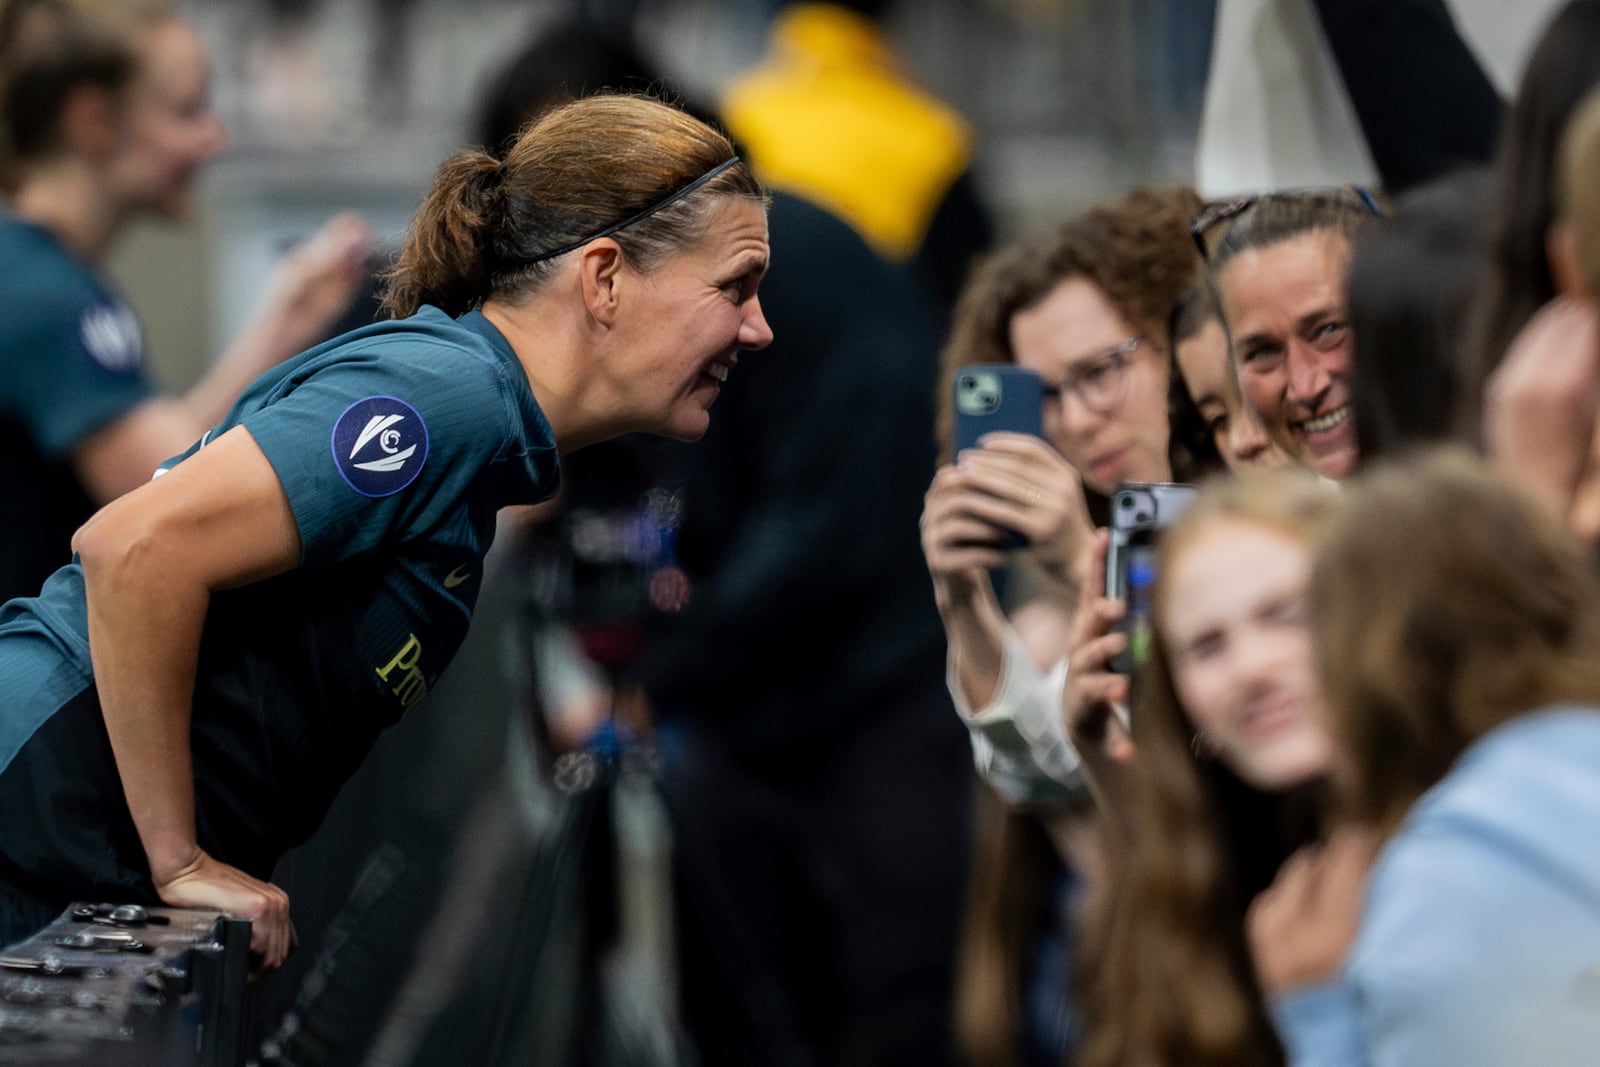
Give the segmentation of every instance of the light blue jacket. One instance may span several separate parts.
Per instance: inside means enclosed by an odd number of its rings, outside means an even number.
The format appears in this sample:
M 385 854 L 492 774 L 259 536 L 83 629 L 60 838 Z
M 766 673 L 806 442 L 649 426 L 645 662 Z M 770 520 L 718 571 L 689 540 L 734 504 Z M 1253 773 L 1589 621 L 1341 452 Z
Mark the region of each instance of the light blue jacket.
M 1496 729 L 1472 746 L 1438 785 L 1424 795 L 1380 855 L 1368 885 L 1361 928 L 1339 981 L 1277 998 L 1271 1009 L 1293 1067 L 1595 1067 L 1600 1064 L 1600 711 L 1568 707 L 1532 713 Z

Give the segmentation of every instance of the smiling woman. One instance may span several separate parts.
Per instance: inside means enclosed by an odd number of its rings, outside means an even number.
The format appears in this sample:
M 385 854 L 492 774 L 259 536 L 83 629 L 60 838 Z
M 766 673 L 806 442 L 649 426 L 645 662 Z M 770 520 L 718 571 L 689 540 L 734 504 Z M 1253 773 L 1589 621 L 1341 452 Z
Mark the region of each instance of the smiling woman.
M 1300 463 L 1329 478 L 1341 478 L 1352 472 L 1360 458 L 1352 405 L 1351 346 L 1345 285 L 1352 240 L 1362 221 L 1376 213 L 1376 203 L 1363 189 L 1273 193 L 1200 215 L 1194 226 L 1207 254 L 1208 270 L 1231 340 L 1243 393 L 1275 441 Z
M 251 942 L 269 966 L 280 964 L 293 941 L 286 894 L 263 881 L 282 852 L 307 837 L 380 732 L 422 701 L 462 641 L 475 604 L 498 508 L 549 498 L 558 483 L 557 454 L 617 434 L 646 431 L 695 438 L 736 354 L 771 340 L 756 293 L 768 257 L 764 193 L 724 136 L 674 107 L 646 97 L 587 98 L 545 114 L 501 158 L 470 151 L 444 164 L 391 277 L 387 306 L 405 317 L 363 328 L 303 353 L 251 385 L 223 420 L 157 478 L 101 510 L 74 538 L 79 561 L 53 574 L 39 598 L 13 601 L 0 611 L 0 674 L 10 686 L 0 731 L 0 944 L 43 926 L 67 901 L 86 896 L 218 908 L 256 920 Z

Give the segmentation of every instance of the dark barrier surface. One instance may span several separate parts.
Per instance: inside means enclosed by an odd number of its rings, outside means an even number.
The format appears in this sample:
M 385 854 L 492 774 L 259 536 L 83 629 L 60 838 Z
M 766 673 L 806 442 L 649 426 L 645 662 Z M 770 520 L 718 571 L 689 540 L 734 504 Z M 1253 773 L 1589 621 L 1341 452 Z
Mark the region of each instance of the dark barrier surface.
M 80 903 L 72 905 L 49 927 L 0 954 L 0 1065 L 91 1064 L 102 1067 L 234 1067 L 245 1060 L 249 922 L 202 910 Z

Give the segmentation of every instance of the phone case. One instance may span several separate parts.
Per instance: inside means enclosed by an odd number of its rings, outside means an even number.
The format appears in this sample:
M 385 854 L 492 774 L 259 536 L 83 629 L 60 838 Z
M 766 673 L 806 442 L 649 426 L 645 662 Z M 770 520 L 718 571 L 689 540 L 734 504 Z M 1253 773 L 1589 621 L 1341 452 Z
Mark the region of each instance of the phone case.
M 1129 649 L 1111 660 L 1112 671 L 1129 674 L 1142 662 L 1150 639 L 1149 622 L 1150 596 L 1155 576 L 1155 550 L 1161 531 L 1172 524 L 1192 503 L 1196 493 L 1195 486 L 1177 483 L 1132 483 L 1119 487 L 1111 497 L 1110 533 L 1106 564 L 1106 595 L 1126 601 L 1126 613 L 1121 629 L 1128 635 Z
M 1005 431 L 1042 436 L 1043 386 L 1038 374 L 1019 366 L 1003 362 L 963 366 L 954 377 L 954 419 L 952 441 L 955 452 L 974 447 L 981 436 L 990 432 Z

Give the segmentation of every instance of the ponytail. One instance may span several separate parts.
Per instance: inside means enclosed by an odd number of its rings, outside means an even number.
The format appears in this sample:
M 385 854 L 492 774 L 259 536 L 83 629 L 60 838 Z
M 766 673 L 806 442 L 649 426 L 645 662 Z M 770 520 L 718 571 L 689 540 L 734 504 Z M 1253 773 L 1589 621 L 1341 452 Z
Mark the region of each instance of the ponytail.
M 514 299 L 535 291 L 560 270 L 568 254 L 604 235 L 615 240 L 632 268 L 647 272 L 674 254 L 703 241 L 717 196 L 739 196 L 765 204 L 764 191 L 725 135 L 673 105 L 642 95 L 615 93 L 583 98 L 547 111 L 526 128 L 501 162 L 480 150 L 458 154 L 444 165 L 415 219 L 393 268 L 387 273 L 383 307 L 394 316 L 408 316 L 427 303 L 457 317 L 495 296 Z
M 395 318 L 408 317 L 424 305 L 435 305 L 454 318 L 478 306 L 489 290 L 491 270 L 488 260 L 486 236 L 496 221 L 502 174 L 501 163 L 482 151 L 458 153 L 441 166 L 434 185 L 412 223 L 403 248 L 392 268 L 385 275 L 386 284 L 381 308 Z

